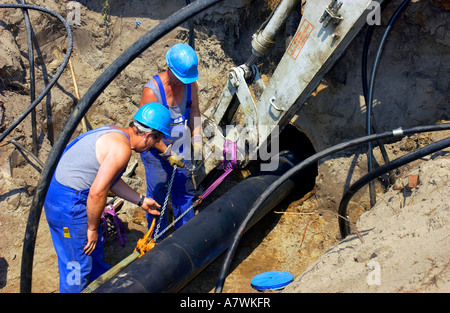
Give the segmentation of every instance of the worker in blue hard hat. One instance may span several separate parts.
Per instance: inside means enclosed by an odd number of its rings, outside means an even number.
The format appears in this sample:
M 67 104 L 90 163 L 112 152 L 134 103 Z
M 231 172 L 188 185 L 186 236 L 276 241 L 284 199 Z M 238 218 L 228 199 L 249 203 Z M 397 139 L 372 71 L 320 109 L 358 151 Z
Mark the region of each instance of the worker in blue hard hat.
M 158 102 L 169 108 L 171 115 L 170 135 L 166 136 L 153 148 L 140 154 L 145 168 L 147 184 L 147 196 L 153 198 L 157 201 L 163 202 L 168 192 L 168 181 L 172 174 L 172 166 L 177 165 L 177 169 L 172 186 L 171 194 L 173 214 L 176 218 L 190 208 L 195 195 L 195 191 L 190 171 L 193 167 L 193 160 L 202 160 L 202 141 L 199 104 L 198 99 L 198 58 L 193 48 L 183 43 L 177 43 L 166 52 L 167 70 L 152 77 L 143 88 L 140 105 L 150 102 Z M 195 215 L 191 209 L 187 214 L 174 225 L 177 229 Z M 167 223 L 164 217 L 160 224 L 161 230 L 165 229 Z M 152 214 L 147 214 L 147 218 L 150 225 L 153 218 Z
M 60 292 L 81 292 L 88 284 L 110 268 L 104 259 L 102 231 L 99 226 L 102 214 L 105 208 L 107 195 L 109 190 L 119 197 L 137 205 L 150 214 L 158 215 L 160 206 L 154 199 L 141 195 L 129 187 L 120 177 L 127 166 L 132 151 L 141 152 L 152 148 L 168 133 L 170 121 L 170 111 L 159 103 L 149 103 L 139 109 L 128 127 L 106 126 L 94 129 L 79 136 L 67 145 L 59 161 L 49 187 L 44 204 L 45 211 L 55 249 L 57 254 L 60 280 Z

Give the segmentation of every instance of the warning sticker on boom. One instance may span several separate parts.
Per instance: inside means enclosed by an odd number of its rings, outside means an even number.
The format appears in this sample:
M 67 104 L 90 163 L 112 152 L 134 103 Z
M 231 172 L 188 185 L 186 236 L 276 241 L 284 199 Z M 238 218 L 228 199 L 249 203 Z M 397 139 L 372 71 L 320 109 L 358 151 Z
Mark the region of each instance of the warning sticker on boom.
M 296 60 L 301 51 L 310 35 L 314 27 L 305 19 L 304 19 L 296 33 L 288 48 L 286 52 L 295 60 Z

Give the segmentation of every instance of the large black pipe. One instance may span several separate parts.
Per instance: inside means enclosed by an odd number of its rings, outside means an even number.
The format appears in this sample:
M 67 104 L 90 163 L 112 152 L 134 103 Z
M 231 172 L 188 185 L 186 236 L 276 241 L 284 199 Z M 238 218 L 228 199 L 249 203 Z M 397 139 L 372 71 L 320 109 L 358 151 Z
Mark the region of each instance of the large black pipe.
M 147 292 L 152 293 L 177 292 L 216 258 L 227 249 L 236 230 L 246 216 L 249 210 L 261 194 L 284 173 L 293 167 L 298 162 L 292 152 L 285 152 L 280 154 L 278 167 L 275 171 L 260 172 L 249 177 L 238 184 L 161 242 L 139 259 L 136 260 L 114 277 L 98 288 L 95 292 L 101 293 L 112 292 Z M 285 198 L 295 187 L 294 177 L 284 182 L 264 203 L 256 213 L 246 229 L 247 230 Z

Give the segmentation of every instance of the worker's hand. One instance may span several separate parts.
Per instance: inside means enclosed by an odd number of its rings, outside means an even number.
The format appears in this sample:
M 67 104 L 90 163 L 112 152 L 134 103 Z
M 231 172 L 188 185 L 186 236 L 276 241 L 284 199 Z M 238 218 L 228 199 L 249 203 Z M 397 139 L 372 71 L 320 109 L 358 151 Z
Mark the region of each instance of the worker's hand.
M 155 215 L 160 215 L 160 211 L 157 209 L 161 207 L 154 199 L 147 197 L 144 200 L 142 206 L 141 204 L 141 208 L 142 208 L 150 214 Z
M 172 167 L 175 165 L 176 165 L 180 168 L 184 167 L 185 165 L 183 161 L 183 156 L 177 154 L 173 152 L 172 153 L 168 159 L 169 162 Z
M 96 244 L 98 240 L 98 230 L 92 230 L 88 228 L 87 233 L 87 237 L 88 241 L 87 245 L 83 248 L 85 254 L 90 255 L 94 250 L 96 246 Z
M 160 156 L 168 161 L 172 167 L 176 164 L 177 166 L 181 168 L 185 166 L 184 162 L 183 161 L 183 156 L 179 155 L 174 152 L 172 152 L 172 145 L 169 145 L 164 153 L 161 153 Z

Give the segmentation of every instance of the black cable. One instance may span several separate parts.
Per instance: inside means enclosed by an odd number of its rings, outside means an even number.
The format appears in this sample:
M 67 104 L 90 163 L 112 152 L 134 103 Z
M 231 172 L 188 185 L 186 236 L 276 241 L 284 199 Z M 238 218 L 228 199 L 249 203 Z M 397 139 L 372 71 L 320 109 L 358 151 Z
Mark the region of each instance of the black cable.
M 6 142 L 13 144 L 19 151 L 23 156 L 28 163 L 40 173 L 42 171 L 39 169 L 42 168 L 43 168 L 44 164 L 40 161 L 38 157 L 30 151 L 28 150 L 14 139 L 11 139 Z M 40 168 L 37 168 L 33 163 L 32 164 L 26 155 L 24 153 L 24 152 L 28 154 L 37 162 L 40 167 Z
M 22 9 L 22 11 L 24 16 L 25 24 L 27 32 L 28 54 L 28 58 L 30 70 L 29 79 L 30 77 L 30 102 L 33 103 L 35 99 L 35 80 L 34 61 L 34 57 L 33 44 L 32 37 L 33 33 L 28 12 L 26 9 Z M 36 111 L 34 108 L 31 112 L 31 122 L 32 138 L 32 142 L 33 152 L 37 154 L 38 152 L 37 128 L 36 115 Z M 26 4 L 25 0 L 21 0 L 22 4 Z
M 369 47 L 371 40 L 375 27 L 374 25 L 370 25 L 366 33 L 363 49 L 361 68 L 363 93 L 366 109 L 367 111 L 368 104 L 367 102 L 368 92 L 367 65 Z M 386 150 L 382 142 L 379 140 L 376 142 L 380 149 L 384 162 L 385 163 L 389 163 L 389 158 L 387 154 Z M 378 133 L 378 129 L 376 125 L 376 121 L 373 115 L 373 111 L 371 111 L 371 125 L 373 133 Z M 384 1 L 383 4 L 384 4 L 390 1 Z
M 400 137 L 411 134 L 425 132 L 446 130 L 450 129 L 450 123 L 445 124 L 426 126 L 421 126 L 403 130 L 399 129 L 378 134 L 374 134 L 354 139 L 347 142 L 341 143 L 317 153 L 309 157 L 289 170 L 278 179 L 263 193 L 261 195 L 249 211 L 246 217 L 238 228 L 225 257 L 216 286 L 215 292 L 219 293 L 222 291 L 225 280 L 230 264 L 238 245 L 240 239 L 256 211 L 281 184 L 294 175 L 298 175 L 301 171 L 325 157 L 336 152 L 371 141 L 394 137 Z
M 69 25 L 62 16 L 57 13 L 52 11 L 45 8 L 34 5 L 24 4 L 4 4 L 0 3 L 0 8 L 13 8 L 28 9 L 37 10 L 42 12 L 47 13 L 55 17 L 61 21 L 66 29 L 68 37 L 68 45 L 67 49 L 66 54 L 62 63 L 56 72 L 52 79 L 43 91 L 23 113 L 0 135 L 0 142 L 19 124 L 20 124 L 30 112 L 34 110 L 34 109 L 46 95 L 57 81 L 64 70 L 67 64 L 72 51 L 73 43 L 73 39 L 71 30 Z
M 21 281 L 20 292 L 31 292 L 32 269 L 36 236 L 40 217 L 44 200 L 53 174 L 56 168 L 59 159 L 65 147 L 77 126 L 92 104 L 102 92 L 122 70 L 144 51 L 150 46 L 173 29 L 190 18 L 223 0 L 198 0 L 176 12 L 145 34 L 132 45 L 111 64 L 93 84 L 78 103 L 65 123 L 50 152 L 37 187 L 29 213 L 23 247 L 21 273 Z
M 339 214 L 339 225 L 341 237 L 343 240 L 349 234 L 350 230 L 348 221 L 343 218 L 347 216 L 347 207 L 353 195 L 369 182 L 388 172 L 420 158 L 427 155 L 446 148 L 450 146 L 450 137 L 449 137 L 434 143 L 398 158 L 389 163 L 386 164 L 367 174 L 358 180 L 352 185 L 348 189 L 343 196 L 340 203 L 338 212 Z
M 361 71 L 362 76 L 361 78 L 364 98 L 366 107 L 368 106 L 367 100 L 368 96 L 368 89 L 367 68 L 367 64 L 369 47 L 374 30 L 374 26 L 370 25 L 367 30 L 364 43 L 362 56 Z
M 387 36 L 392 27 L 393 24 L 401 12 L 411 0 L 405 0 L 399 7 L 391 18 L 379 44 L 378 48 L 372 69 L 369 87 L 368 88 L 368 95 L 366 101 L 367 108 L 366 115 L 366 134 L 369 135 L 371 134 L 371 117 L 373 93 L 375 78 L 376 71 L 378 66 L 378 63 L 382 53 Z M 373 157 L 372 152 L 372 147 L 370 142 L 368 142 L 368 171 L 371 172 L 373 167 L 372 162 Z M 371 206 L 373 206 L 375 201 L 374 198 L 373 184 L 371 181 L 370 186 Z
M 371 25 L 368 30 L 366 34 L 364 46 L 363 50 L 362 67 L 362 82 L 363 92 L 367 114 L 370 114 L 370 118 L 372 119 L 372 124 L 366 125 L 366 127 L 371 127 L 374 133 L 378 133 L 376 125 L 371 108 L 371 104 L 369 104 L 368 99 L 368 92 L 367 69 L 367 63 L 369 44 L 373 35 L 374 27 L 375 26 Z M 369 185 L 369 191 L 370 205 L 371 207 L 375 204 L 376 200 L 373 184 Z M 368 143 L 368 151 L 367 155 L 368 161 L 368 170 L 370 171 L 372 164 L 372 148 L 370 143 Z M 378 146 L 380 147 L 381 151 L 385 151 L 383 146 L 380 141 L 377 141 Z M 390 162 L 386 159 L 388 154 L 382 153 L 385 163 Z M 371 133 L 366 128 L 366 133 L 369 134 Z
M 368 89 L 369 91 L 368 82 L 367 65 L 369 49 L 369 46 L 371 42 L 373 33 L 376 25 L 369 25 L 366 33 L 365 40 L 363 48 L 361 68 L 361 77 L 363 93 L 364 98 L 366 107 L 368 106 Z M 373 113 L 371 119 L 372 131 L 377 132 L 376 128 L 376 124 L 374 120 Z M 382 12 L 386 6 L 392 0 L 387 0 L 382 2 L 381 7 Z

